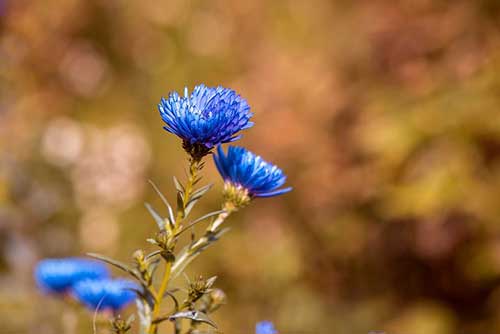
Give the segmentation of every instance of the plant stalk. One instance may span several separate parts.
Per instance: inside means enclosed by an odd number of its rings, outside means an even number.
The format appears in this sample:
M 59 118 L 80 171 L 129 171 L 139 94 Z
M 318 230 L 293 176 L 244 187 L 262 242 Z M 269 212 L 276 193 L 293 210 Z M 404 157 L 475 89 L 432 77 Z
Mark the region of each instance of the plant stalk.
M 189 174 L 182 197 L 181 206 L 177 208 L 176 220 L 170 237 L 174 238 L 176 235 L 180 225 L 185 216 L 185 209 L 192 195 L 193 189 L 198 177 L 198 172 L 202 169 L 201 161 L 191 158 L 189 162 Z M 156 334 L 158 325 L 153 321 L 158 318 L 160 311 L 162 302 L 168 287 L 168 284 L 170 280 L 172 271 L 172 261 L 167 261 L 165 265 L 165 269 L 160 286 L 156 294 L 156 298 L 152 313 L 152 322 L 148 331 L 148 334 Z M 176 240 L 172 240 L 174 247 Z

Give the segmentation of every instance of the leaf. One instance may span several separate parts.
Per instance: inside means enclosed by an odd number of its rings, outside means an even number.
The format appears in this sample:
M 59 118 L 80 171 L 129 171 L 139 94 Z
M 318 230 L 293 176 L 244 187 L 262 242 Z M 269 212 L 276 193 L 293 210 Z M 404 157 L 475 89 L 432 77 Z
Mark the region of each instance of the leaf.
M 168 207 L 169 217 L 170 223 L 172 227 L 175 226 L 175 219 L 174 215 L 173 210 L 169 205 Z
M 173 300 L 174 304 L 174 305 L 176 312 L 179 310 L 179 303 L 177 299 L 173 293 L 174 292 L 166 291 L 165 292 L 164 296 L 168 296 Z
M 177 190 L 179 192 L 183 194 L 184 194 L 185 190 L 184 186 L 181 184 L 177 178 L 178 177 L 173 176 L 173 179 L 175 187 Z
M 141 274 L 136 270 L 130 267 L 124 263 L 102 255 L 94 253 L 87 253 L 88 256 L 95 258 L 114 266 L 126 272 L 138 280 L 148 294 L 152 294 L 151 293 L 148 288 L 147 284 L 141 276 Z
M 148 260 L 153 257 L 161 254 L 162 250 L 158 250 L 154 251 L 146 255 L 145 259 Z M 155 242 L 156 244 L 156 241 Z
M 213 183 L 212 183 L 200 188 L 192 193 L 192 197 L 202 196 L 207 192 L 213 187 Z
M 216 324 L 204 313 L 199 311 L 184 311 L 176 313 L 168 318 L 170 321 L 175 320 L 181 318 L 190 319 L 196 322 L 200 322 L 205 323 L 215 328 L 218 328 Z
M 126 321 L 126 325 L 129 326 L 135 321 L 135 315 L 133 314 L 131 314 Z
M 191 222 L 190 225 L 195 224 L 206 219 L 220 214 L 226 211 L 224 210 L 217 210 L 219 211 L 214 211 L 200 217 Z
M 183 248 L 178 254 L 177 259 L 172 268 L 172 279 L 176 278 L 179 274 L 183 272 L 188 265 L 203 251 L 218 240 L 223 234 L 227 233 L 231 228 L 227 227 L 220 230 L 215 233 L 209 233 L 204 236 L 200 240 L 204 239 L 205 237 L 205 241 L 195 249 L 191 248 L 193 245 L 188 245 Z
M 99 254 L 93 253 L 87 253 L 88 256 L 92 257 L 107 263 L 116 267 L 128 273 L 140 282 L 144 290 L 143 292 L 140 292 L 141 297 L 145 299 L 151 306 L 154 299 L 154 295 L 149 289 L 147 284 L 141 276 L 138 271 L 117 260 Z
M 136 278 L 140 280 L 142 280 L 142 279 L 139 273 L 135 270 L 124 263 L 117 260 L 115 260 L 106 256 L 94 253 L 87 253 L 88 256 L 98 259 L 114 266 L 130 274 Z
M 217 276 L 214 276 L 206 280 L 206 286 L 207 288 L 211 288 L 215 282 L 217 278 Z
M 144 204 L 156 222 L 160 230 L 164 231 L 165 229 L 165 220 L 154 210 L 150 204 L 146 203 Z
M 180 231 L 175 235 L 177 236 L 179 235 L 188 229 L 192 227 L 198 223 L 206 219 L 220 214 L 224 212 L 224 210 L 220 210 L 218 211 L 214 211 L 207 214 L 194 220 L 187 225 Z
M 166 198 L 161 192 L 158 187 L 154 184 L 152 180 L 149 180 L 149 181 L 153 188 L 159 196 L 167 208 L 169 212 L 169 216 L 170 222 L 172 225 L 173 227 L 175 220 L 173 214 L 173 210 L 171 206 Z
M 167 199 L 166 198 L 161 192 L 154 182 L 151 180 L 149 180 L 149 182 L 152 186 L 155 191 L 156 192 L 167 207 L 170 206 Z
M 182 213 L 183 217 L 184 215 L 184 202 L 182 194 L 178 192 L 177 195 L 176 200 L 177 198 L 177 210 Z
M 184 217 L 187 217 L 195 205 L 198 200 L 198 199 L 194 200 L 190 200 L 186 206 L 184 212 Z
M 187 245 L 181 250 L 177 256 L 177 261 L 173 264 L 172 269 L 172 274 L 171 272 L 172 279 L 175 279 L 178 275 L 184 271 L 187 266 L 198 254 L 196 254 L 193 256 L 189 255 L 188 253 L 190 249 L 189 245 Z
M 152 244 L 154 245 L 158 245 L 158 242 L 155 240 L 151 238 L 149 238 L 145 240 L 147 241 L 147 242 Z
M 152 278 L 154 275 L 159 264 L 161 262 L 159 258 L 150 263 L 149 266 L 148 270 Z

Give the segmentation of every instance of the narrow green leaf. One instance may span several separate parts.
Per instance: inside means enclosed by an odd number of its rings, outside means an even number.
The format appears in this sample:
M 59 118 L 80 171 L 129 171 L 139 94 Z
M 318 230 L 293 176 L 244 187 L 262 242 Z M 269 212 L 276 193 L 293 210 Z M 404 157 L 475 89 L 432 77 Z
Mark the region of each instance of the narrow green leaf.
M 172 279 L 175 279 L 180 273 L 184 272 L 184 271 L 187 266 L 198 254 L 194 255 L 193 257 L 188 254 L 188 253 L 190 249 L 190 245 L 187 245 L 180 251 L 176 257 L 177 259 L 176 261 L 172 267 Z
M 182 194 L 178 192 L 177 195 L 177 207 L 178 211 L 184 214 L 184 205 L 183 198 Z
M 194 220 L 187 225 L 180 231 L 177 233 L 177 237 L 179 235 L 188 229 L 192 227 L 198 223 L 203 221 L 204 220 L 217 215 L 224 212 L 224 210 L 218 210 L 220 211 L 215 211 L 207 214 Z
M 147 242 L 154 245 L 158 245 L 158 242 L 155 240 L 151 238 L 146 239 Z
M 204 313 L 199 311 L 184 311 L 176 313 L 168 318 L 170 321 L 181 318 L 190 319 L 196 322 L 200 322 L 205 323 L 217 329 L 217 325 Z
M 152 216 L 156 222 L 160 230 L 164 231 L 165 229 L 165 221 L 152 207 L 149 203 L 145 203 L 145 206 Z
M 214 276 L 210 277 L 210 278 L 206 280 L 206 284 L 207 288 L 211 288 L 215 282 L 217 278 L 217 276 Z
M 211 240 L 213 243 L 221 238 L 221 236 L 230 231 L 230 227 L 226 227 L 216 232 L 212 239 Z
M 170 223 L 172 227 L 175 225 L 175 220 L 174 213 L 172 207 L 169 206 L 168 209 Z
M 156 185 L 152 180 L 149 180 L 149 182 L 152 186 L 155 191 L 156 192 L 167 207 L 170 206 L 167 199 L 166 198 Z
M 142 283 L 143 282 L 142 277 L 141 277 L 139 272 L 125 264 L 125 263 L 113 259 L 106 256 L 94 253 L 87 253 L 88 256 L 95 258 L 114 266 L 128 273 L 137 279 Z
M 138 280 L 142 287 L 144 291 L 139 291 L 142 298 L 152 307 L 154 299 L 154 295 L 149 288 L 147 284 L 141 276 L 138 271 L 130 267 L 124 263 L 113 259 L 106 256 L 94 253 L 87 253 L 88 256 L 95 258 L 114 266 L 126 272 L 132 276 L 137 280 Z
M 196 204 L 198 200 L 198 199 L 194 200 L 190 200 L 186 206 L 185 210 L 184 211 L 184 217 L 187 217 Z
M 212 183 L 200 188 L 193 192 L 192 197 L 202 196 L 207 192 L 213 187 L 213 183 Z
M 175 187 L 177 191 L 183 194 L 185 191 L 185 189 L 181 182 L 176 178 L 178 177 L 173 176 L 173 179 Z
M 155 191 L 159 196 L 167 208 L 169 212 L 169 220 L 173 227 L 173 225 L 175 221 L 173 213 L 173 210 L 171 206 L 166 198 L 161 192 L 158 187 L 154 184 L 152 180 L 149 180 L 150 183 Z
M 155 256 L 160 255 L 162 251 L 163 250 L 158 250 L 154 251 L 146 255 L 145 259 L 148 260 L 154 257 Z
M 150 262 L 148 269 L 149 273 L 150 273 L 151 277 L 154 277 L 154 275 L 160 263 L 161 262 L 159 258 Z

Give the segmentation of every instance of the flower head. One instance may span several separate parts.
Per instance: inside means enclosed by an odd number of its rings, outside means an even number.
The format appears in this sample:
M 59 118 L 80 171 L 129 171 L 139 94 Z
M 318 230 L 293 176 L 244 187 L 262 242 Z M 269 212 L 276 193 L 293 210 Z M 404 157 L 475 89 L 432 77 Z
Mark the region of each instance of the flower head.
M 215 88 L 197 85 L 189 97 L 187 87 L 183 97 L 176 92 L 172 92 L 167 99 L 163 98 L 158 106 L 161 117 L 166 124 L 164 129 L 183 139 L 183 147 L 194 158 L 200 158 L 209 153 L 212 148 L 220 144 L 234 141 L 240 138 L 237 134 L 240 130 L 246 129 L 254 125 L 249 120 L 253 114 L 250 112 L 250 108 L 245 99 L 232 90 L 220 86 Z
M 261 321 L 256 324 L 256 329 L 255 334 L 276 334 L 278 333 L 276 329 L 274 327 L 273 323 L 269 321 Z
M 92 310 L 108 310 L 117 311 L 123 308 L 136 299 L 137 295 L 135 291 L 140 290 L 140 286 L 136 283 L 132 281 L 124 279 L 103 279 L 99 280 L 86 280 L 78 282 L 73 288 L 73 294 L 80 302 Z
M 46 292 L 59 293 L 64 293 L 76 283 L 85 279 L 98 279 L 105 278 L 110 276 L 108 268 L 103 263 L 93 260 L 81 258 L 62 258 L 60 259 L 45 259 L 40 261 L 36 266 L 34 273 L 35 279 L 40 289 Z
M 281 169 L 274 165 L 265 161 L 260 157 L 245 149 L 240 147 L 230 146 L 226 155 L 220 145 L 214 157 L 214 161 L 219 172 L 226 182 L 226 195 L 240 197 L 241 200 L 246 193 L 250 197 L 267 197 L 276 196 L 291 191 L 291 187 L 279 189 L 286 182 L 286 176 Z

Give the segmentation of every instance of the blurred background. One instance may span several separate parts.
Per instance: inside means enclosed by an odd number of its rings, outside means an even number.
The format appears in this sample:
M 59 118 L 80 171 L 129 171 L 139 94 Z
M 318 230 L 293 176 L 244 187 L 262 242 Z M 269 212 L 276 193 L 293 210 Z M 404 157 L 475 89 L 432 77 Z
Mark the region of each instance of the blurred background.
M 91 333 L 91 314 L 83 310 L 71 312 L 65 303 L 38 294 L 31 274 L 34 263 L 42 257 L 60 257 L 98 252 L 126 261 L 156 229 L 143 204 L 146 200 L 162 211 L 161 203 L 146 181 L 151 178 L 172 199 L 172 175 L 183 176 L 185 157 L 178 139 L 164 131 L 156 107 L 162 95 L 201 83 L 231 87 L 247 99 L 254 112 L 255 127 L 244 132 L 244 138 L 239 142 L 285 169 L 294 192 L 275 198 L 257 201 L 231 219 L 232 231 L 193 263 L 188 274 L 219 275 L 218 285 L 228 293 L 228 305 L 213 316 L 225 333 L 252 333 L 256 320 L 272 319 L 283 333 L 365 333 L 375 329 L 404 334 L 500 333 L 500 4 L 497 0 L 327 1 L 226 1 L 0 0 L 0 313 L 1 333 L 68 333 L 67 328 L 76 328 L 76 333 Z M 221 183 L 209 160 L 204 181 L 217 183 L 196 213 L 219 208 Z

